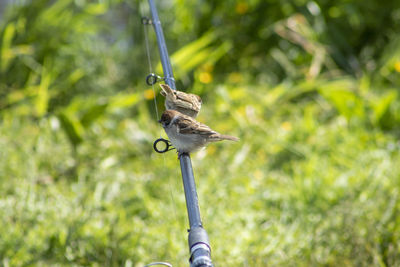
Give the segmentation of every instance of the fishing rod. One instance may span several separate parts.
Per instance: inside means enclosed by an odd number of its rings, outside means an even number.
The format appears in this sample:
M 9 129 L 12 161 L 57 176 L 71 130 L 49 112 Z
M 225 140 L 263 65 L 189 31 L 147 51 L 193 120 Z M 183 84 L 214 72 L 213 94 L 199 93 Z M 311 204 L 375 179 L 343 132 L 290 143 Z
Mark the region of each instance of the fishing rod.
M 211 259 L 211 249 L 207 233 L 202 224 L 196 188 L 191 160 L 189 153 L 183 153 L 179 155 L 182 178 L 190 227 L 188 237 L 188 242 L 190 254 L 189 263 L 190 261 L 190 267 L 212 267 L 213 265 Z M 152 19 L 142 18 L 142 23 L 144 24 L 153 25 L 156 36 L 164 76 L 163 80 L 174 90 L 176 90 L 175 81 L 164 36 L 156 6 L 153 0 L 148 0 Z M 162 153 L 169 150 L 169 141 L 162 139 L 158 139 L 154 144 L 154 149 L 158 152 Z M 146 79 L 146 82 L 151 85 L 157 82 L 161 77 L 151 73 Z M 158 141 L 163 141 L 166 145 L 165 150 L 157 150 L 157 143 Z

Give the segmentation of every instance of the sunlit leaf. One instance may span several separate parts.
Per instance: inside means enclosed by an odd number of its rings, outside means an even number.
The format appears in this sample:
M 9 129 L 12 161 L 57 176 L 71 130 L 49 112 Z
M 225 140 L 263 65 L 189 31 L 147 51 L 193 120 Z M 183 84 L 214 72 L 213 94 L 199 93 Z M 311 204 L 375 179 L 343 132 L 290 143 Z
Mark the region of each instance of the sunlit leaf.
M 192 70 L 197 66 L 203 63 L 208 62 L 214 62 L 218 59 L 229 50 L 230 46 L 229 42 L 224 43 L 218 47 L 210 46 L 217 36 L 215 32 L 211 31 L 206 33 L 199 39 L 183 47 L 173 54 L 171 56 L 171 62 L 175 69 L 175 76 L 178 78 L 184 74 Z M 157 71 L 161 73 L 161 66 L 160 63 L 157 67 Z
M 85 111 L 81 117 L 80 121 L 83 127 L 87 127 L 91 125 L 94 121 L 100 117 L 104 116 L 105 113 L 108 106 L 108 103 L 102 103 L 100 104 L 95 104 L 91 106 Z
M 124 108 L 129 107 L 136 104 L 140 99 L 139 94 L 135 93 L 131 94 L 122 94 L 116 95 L 110 98 L 109 103 L 110 108 Z
M 85 10 L 88 13 L 94 15 L 98 15 L 103 14 L 107 11 L 107 7 L 106 3 L 94 3 L 92 4 L 88 4 Z
M 14 56 L 14 54 L 11 49 L 12 45 L 12 41 L 14 37 L 15 33 L 15 27 L 14 23 L 9 23 L 4 30 L 2 38 L 1 49 L 1 71 L 3 72 L 7 69 L 9 64 L 11 60 Z
M 351 90 L 354 85 L 351 80 L 345 79 L 333 81 L 327 82 L 320 85 L 318 89 L 319 93 L 338 110 L 339 113 L 349 119 L 353 117 L 364 118 L 364 107 L 362 99 Z
M 76 116 L 71 113 L 65 112 L 60 112 L 58 115 L 59 120 L 63 129 L 72 145 L 75 146 L 79 145 L 83 140 L 84 129 L 79 120 Z
M 381 119 L 385 112 L 387 112 L 389 108 L 393 101 L 395 101 L 397 96 L 397 91 L 393 90 L 386 93 L 386 94 L 373 103 L 374 115 L 375 120 L 378 121 Z
M 43 66 L 42 71 L 41 79 L 38 88 L 37 96 L 35 101 L 36 113 L 39 117 L 44 115 L 47 111 L 49 98 L 49 87 L 52 80 L 51 74 L 47 68 Z

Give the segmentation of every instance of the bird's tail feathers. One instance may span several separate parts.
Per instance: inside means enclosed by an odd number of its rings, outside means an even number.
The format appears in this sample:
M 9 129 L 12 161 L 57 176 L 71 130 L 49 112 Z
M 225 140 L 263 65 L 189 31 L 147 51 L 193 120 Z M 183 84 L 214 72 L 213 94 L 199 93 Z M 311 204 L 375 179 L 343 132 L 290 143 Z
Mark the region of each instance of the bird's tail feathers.
M 233 136 L 225 135 L 220 135 L 220 139 L 223 140 L 227 140 L 234 141 L 236 142 L 240 140 L 239 138 Z
M 173 97 L 174 95 L 173 90 L 166 84 L 160 84 L 161 89 L 160 94 L 164 96 L 165 97 L 169 97 L 167 96 Z

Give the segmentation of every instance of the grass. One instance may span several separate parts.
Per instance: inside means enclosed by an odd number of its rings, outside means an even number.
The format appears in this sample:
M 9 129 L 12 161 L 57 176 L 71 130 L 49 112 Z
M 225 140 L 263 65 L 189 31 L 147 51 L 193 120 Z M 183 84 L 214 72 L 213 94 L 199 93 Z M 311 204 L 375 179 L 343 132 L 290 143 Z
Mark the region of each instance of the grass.
M 206 103 L 200 120 L 214 116 L 208 123 L 217 130 L 239 136 L 240 142 L 214 144 L 192 156 L 203 221 L 211 240 L 213 260 L 217 266 L 317 266 L 321 265 L 370 266 L 395 266 L 399 264 L 399 225 L 399 143 L 394 136 L 376 128 L 368 128 L 362 123 L 352 123 L 342 116 L 327 116 L 335 110 L 323 106 L 324 100 L 286 103 L 279 109 L 265 109 L 264 103 L 248 93 L 240 103 L 235 103 L 234 96 L 253 89 L 221 87 L 208 95 L 213 99 Z M 0 257 L 4 266 L 34 265 L 81 266 L 140 266 L 156 260 L 170 261 L 176 266 L 185 266 L 187 262 L 186 228 L 188 224 L 178 162 L 174 152 L 160 155 L 151 150 L 151 143 L 162 132 L 150 113 L 144 112 L 134 119 L 124 115 L 117 109 L 110 112 L 86 131 L 85 141 L 74 150 L 55 116 L 51 116 L 36 120 L 9 116 L 4 118 L 1 129 L 1 230 Z M 221 102 L 226 93 L 233 97 L 231 101 Z M 147 104 L 144 100 L 139 102 L 137 108 Z M 321 107 L 328 108 L 322 114 Z M 269 101 L 268 92 L 264 100 Z
M 174 8 L 159 8 L 179 89 L 201 94 L 204 104 L 198 119 L 221 133 L 240 137 L 240 143 L 220 142 L 192 155 L 203 223 L 209 235 L 214 266 L 400 266 L 400 232 L 399 77 L 398 0 L 378 6 L 372 1 L 361 4 L 355 1 L 339 0 L 334 6 L 328 1 L 281 3 L 254 0 L 249 3 L 241 1 L 203 1 L 200 10 L 196 1 L 174 1 Z M 152 89 L 145 87 L 144 78 L 148 74 L 140 15 L 146 15 L 146 5 L 139 1 L 114 0 L 95 2 L 64 0 L 14 1 L 1 21 L 0 45 L 0 266 L 142 266 L 154 261 L 169 261 L 175 266 L 188 266 L 187 232 L 188 222 L 179 164 L 174 151 L 161 156 L 152 150 L 153 141 L 164 134 L 157 120 Z M 149 30 L 150 49 L 155 73 L 161 73 L 153 33 Z M 157 93 L 158 111 L 164 110 L 162 97 Z

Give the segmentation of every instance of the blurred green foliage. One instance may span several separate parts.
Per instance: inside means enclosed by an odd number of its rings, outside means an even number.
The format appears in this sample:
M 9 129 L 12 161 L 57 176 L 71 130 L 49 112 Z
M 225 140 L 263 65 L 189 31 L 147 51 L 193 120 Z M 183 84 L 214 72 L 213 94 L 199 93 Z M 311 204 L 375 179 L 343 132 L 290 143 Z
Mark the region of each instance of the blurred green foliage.
M 211 240 L 213 261 L 219 266 L 400 266 L 400 142 L 400 37 L 400 2 L 396 0 L 278 1 L 242 0 L 212 1 L 177 0 L 157 2 L 179 89 L 200 94 L 205 103 L 198 119 L 221 132 L 241 137 L 240 143 L 216 143 L 192 156 L 203 220 Z M 148 31 L 151 62 L 156 73 L 161 74 L 155 38 L 151 27 L 144 29 L 140 22 L 141 15 L 149 16 L 147 1 L 123 0 L 88 1 L 84 0 L 13 0 L 1 11 L 0 38 L 0 266 L 142 266 L 153 261 L 164 260 L 179 266 L 187 266 L 187 220 L 179 166 L 175 153 L 159 155 L 152 150 L 152 143 L 159 135 L 166 136 L 157 122 L 154 96 L 160 112 L 163 108 L 163 99 L 143 82 L 149 71 L 143 31 Z

